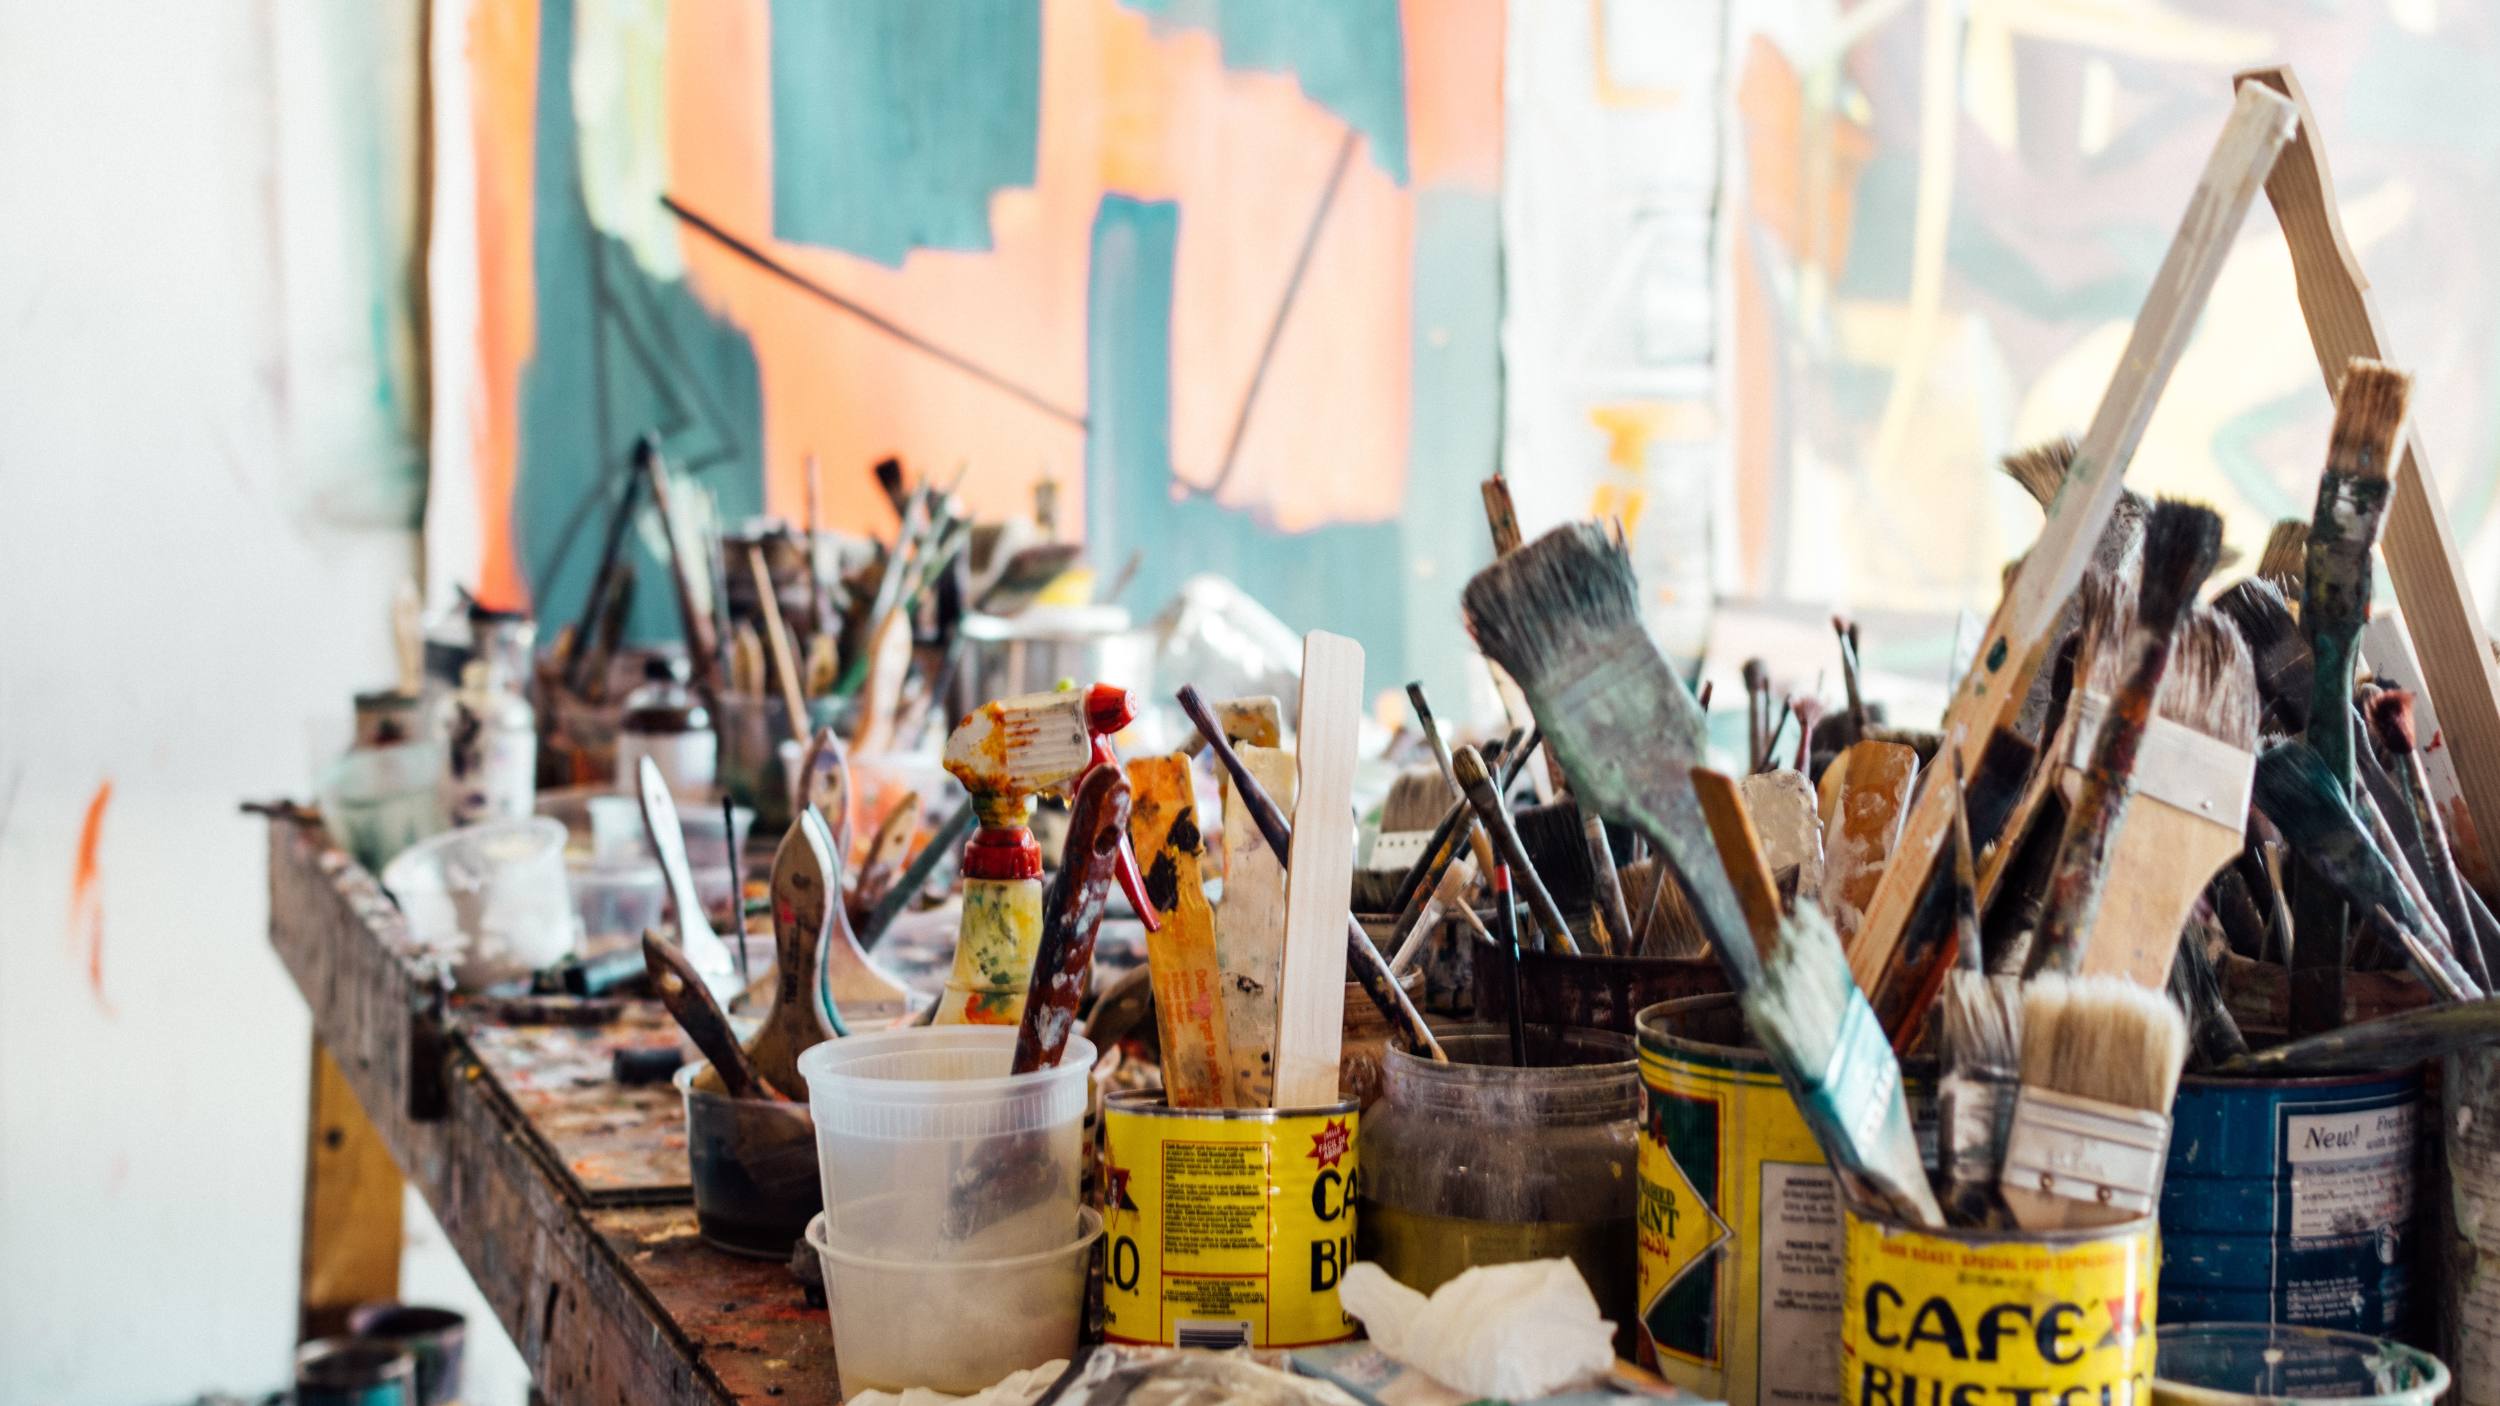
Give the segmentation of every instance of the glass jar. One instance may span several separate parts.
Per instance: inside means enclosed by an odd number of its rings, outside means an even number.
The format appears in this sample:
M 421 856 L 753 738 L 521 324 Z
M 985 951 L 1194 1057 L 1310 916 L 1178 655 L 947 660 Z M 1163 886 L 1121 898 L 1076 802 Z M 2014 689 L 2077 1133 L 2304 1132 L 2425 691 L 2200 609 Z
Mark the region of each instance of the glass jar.
M 683 678 L 684 666 L 674 658 L 655 654 L 646 661 L 644 682 L 624 699 L 616 745 L 614 782 L 618 789 L 631 793 L 638 787 L 639 763 L 643 756 L 651 757 L 673 795 L 691 797 L 710 792 L 717 782 L 718 741 L 710 714 Z
M 473 656 L 463 668 L 460 687 L 445 697 L 437 735 L 444 740 L 446 765 L 442 783 L 443 811 L 454 827 L 501 819 L 528 819 L 535 808 L 537 741 L 534 711 L 526 695 L 532 661 L 534 625 L 525 615 L 472 606 L 470 617 L 475 644 Z
M 1507 1032 L 1495 1027 L 1469 1025 L 1441 1035 L 1446 1065 L 1389 1049 L 1386 1095 L 1366 1112 L 1358 1134 L 1362 1189 L 1357 1217 L 1358 1251 L 1404 1284 L 1427 1293 L 1471 1266 L 1567 1256 L 1578 1266 L 1605 1316 L 1616 1324 L 1622 1356 L 1635 1320 L 1636 1158 L 1641 1091 L 1635 1046 L 1628 1036 L 1590 1029 L 1530 1027 L 1527 1067 L 1511 1066 Z

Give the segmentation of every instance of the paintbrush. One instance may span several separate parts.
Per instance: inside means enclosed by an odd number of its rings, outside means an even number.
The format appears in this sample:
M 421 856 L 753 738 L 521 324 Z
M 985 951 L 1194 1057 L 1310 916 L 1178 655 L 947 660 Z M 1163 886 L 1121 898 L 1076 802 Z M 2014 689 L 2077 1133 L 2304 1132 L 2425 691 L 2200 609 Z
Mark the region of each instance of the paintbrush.
M 1393 1038 L 1409 1052 L 1444 1063 L 1447 1058 L 1351 911 L 1345 915 L 1348 970 L 1388 1023 Z M 1176 695 L 1178 703 L 1210 747 L 1232 781 L 1236 795 L 1280 863 L 1289 863 L 1294 829 L 1247 768 L 1194 685 L 1183 685 Z
M 803 750 L 810 744 L 810 720 L 797 661 L 779 605 L 778 592 L 768 568 L 762 545 L 749 545 L 747 558 L 765 626 L 764 639 L 769 648 L 773 673 L 779 684 L 792 740 Z
M 640 471 L 643 455 L 659 453 L 657 434 L 647 431 L 639 439 L 603 536 L 602 550 L 585 595 L 573 635 L 575 647 L 567 661 L 565 683 L 568 690 L 580 696 L 595 683 L 596 676 L 588 667 L 602 607 L 616 588 L 619 568 L 624 564 L 623 545 L 634 514 L 643 477 Z M 411 691 L 405 681 L 401 689 Z
M 1945 715 L 1943 733 L 1967 767 L 1998 729 L 2014 722 L 2054 641 L 2054 625 L 2085 571 L 2122 490 L 2122 477 L 2172 368 L 2184 350 L 2250 203 L 2295 123 L 2289 103 L 2244 89 L 2200 174 L 2190 204 L 2170 244 L 2038 540 L 2024 556 Z M 1939 788 L 1915 806 L 1851 952 L 1852 969 L 1863 987 L 1878 987 L 1931 880 L 1950 822 Z
M 688 962 L 685 953 L 655 930 L 646 930 L 643 939 L 644 958 L 654 992 L 710 1063 L 714 1081 L 733 1098 L 782 1098 L 779 1091 L 760 1083 L 726 1016 L 708 988 L 704 977 Z M 698 1075 L 698 1086 L 708 1082 Z
M 695 583 L 695 567 L 670 498 L 665 461 L 656 436 L 646 435 L 637 445 L 634 456 L 660 520 L 668 552 L 693 686 L 707 698 L 718 699 L 720 682 L 716 661 L 720 643 L 711 615 Z
M 1396 897 L 1388 907 L 1404 916 L 1414 911 L 1459 849 L 1481 846 L 1477 859 L 1480 873 L 1489 873 L 1492 862 L 1489 843 L 1477 833 L 1474 808 L 1457 785 L 1454 772 L 1448 780 L 1457 793 L 1424 847 L 1423 854 L 1402 880 Z M 1507 796 L 1526 758 L 1534 752 L 1542 733 L 1531 733 L 1525 747 L 1504 746 L 1500 792 Z
M 1561 912 L 1576 942 L 1589 950 L 1598 938 L 1594 896 L 1595 879 L 1579 808 L 1568 795 L 1545 804 L 1520 807 L 1510 815 L 1526 856 Z M 1605 933 L 1611 952 L 1613 933 Z
M 1634 955 L 1675 960 L 1699 960 L 1711 957 L 1709 942 L 1675 876 L 1659 856 L 1649 856 L 1623 868 L 1629 906 L 1639 916 L 1634 919 Z
M 2354 357 L 2348 364 L 2336 397 L 2336 412 L 2307 543 L 2300 620 L 2314 663 L 2308 721 L 2303 736 L 2338 786 L 2350 794 L 2354 781 L 2352 697 L 2360 632 L 2367 619 L 2373 584 L 2372 552 L 2382 525 L 2409 395 L 2409 377 L 2377 362 Z M 2316 885 L 2302 884 L 2293 895 L 2295 990 L 2301 988 L 2300 972 L 2318 973 L 2344 964 L 2347 916 L 2339 897 Z
M 2500 1041 L 2500 998 L 2486 998 L 2465 1003 L 2430 1006 L 2350 1024 L 2333 1031 L 2243 1054 L 2221 1067 L 2221 1072 L 2269 1078 L 2283 1078 L 2348 1073 L 2374 1073 L 2411 1067 Z
M 711 926 L 702 905 L 685 846 L 684 833 L 673 798 L 656 763 L 647 754 L 640 759 L 636 780 L 646 832 L 665 880 L 678 932 L 678 944 L 694 970 L 700 972 L 709 992 L 716 999 L 731 999 L 744 989 L 729 948 Z
M 2064 828 L 2048 901 L 2030 957 L 2032 971 L 2076 972 L 2086 967 L 2088 938 L 2094 934 L 2119 830 L 2134 791 L 2137 758 L 2180 628 L 2219 552 L 2221 527 L 2219 515 L 2201 505 L 2165 499 L 2156 503 L 2147 520 L 2141 576 L 2133 618 L 2122 645 L 2123 681 L 2111 700 Z
M 1602 950 L 1617 955 L 1631 955 L 1634 949 L 1628 909 L 1610 839 L 1601 817 L 1592 810 L 1581 812 L 1582 838 L 1592 878 L 1592 896 L 1596 920 L 1604 926 L 1598 940 Z
M 2139 560 L 2145 522 L 2151 503 L 2133 490 L 2122 490 L 2094 547 L 2087 574 L 2132 582 Z M 2080 448 L 2069 435 L 2011 452 L 2000 461 L 2000 467 L 2047 513 L 2074 464 Z M 2013 726 L 2022 737 L 2038 745 L 2047 735 L 2063 697 L 2050 670 L 2036 676 Z M 2080 634 L 2084 622 L 2080 597 L 2070 597 L 2057 617 L 2050 649 L 2051 658 Z
M 1944 1224 L 1927 1182 L 1902 1091 L 1899 1065 L 1868 1005 L 1850 978 L 1837 936 L 1812 903 L 1800 903 L 1794 915 L 1783 918 L 1778 893 L 1736 780 L 1705 768 L 1691 768 L 1687 775 L 1746 929 L 1739 939 L 1754 948 L 1761 962 L 1761 979 L 1739 992 L 1748 1025 L 1774 1060 L 1817 1141 L 1835 1167 L 1859 1178 L 1900 1214 L 1922 1225 Z
M 1513 1067 L 1525 1067 L 1528 1063 L 1525 1033 L 1524 995 L 1518 906 L 1508 864 L 1496 865 L 1492 886 L 1492 906 L 1495 913 L 1494 942 L 1502 955 L 1504 977 L 1508 990 L 1506 1017 L 1510 1062 Z
M 1740 678 L 1746 693 L 1747 707 L 1747 760 L 1760 756 L 1766 748 L 1769 723 L 1769 684 L 1766 667 L 1759 658 L 1746 658 L 1740 666 Z
M 2262 726 L 2275 735 L 2298 734 L 2307 724 L 2314 669 L 2309 646 L 2282 591 L 2263 578 L 2251 577 L 2234 584 L 2215 597 L 2214 608 L 2232 622 L 2247 643 L 2264 708 Z
M 1409 681 L 1406 691 L 1418 725 L 1433 755 L 1440 774 L 1445 779 L 1447 799 L 1462 802 L 1466 794 L 1455 773 L 1453 756 L 1437 724 L 1420 681 Z M 1478 829 L 1468 831 L 1468 842 L 1480 871 L 1489 872 L 1494 863 L 1489 840 Z M 1515 766 L 1504 769 L 1503 790 L 1507 795 L 1510 774 L 1518 770 Z M 1389 909 L 1396 912 L 1403 904 L 1393 902 Z M 1420 864 L 1426 856 L 1418 854 L 1412 862 Z
M 1959 1224 L 1999 1224 L 2005 1213 L 1995 1190 L 2019 1075 L 2022 1003 L 2020 981 L 2010 976 L 1988 976 L 1983 967 L 1976 878 L 1965 805 L 1957 803 L 1951 883 L 1957 959 L 1945 982 L 1939 1007 L 1939 1040 L 1945 1061 L 1937 1092 L 1939 1152 L 1946 1207 Z
M 840 868 L 829 849 L 829 838 L 820 815 L 804 809 L 779 844 L 770 884 L 776 959 L 772 1005 L 745 1048 L 760 1078 L 778 1088 L 804 1087 L 797 1065 L 799 1054 L 830 1037 L 849 1034 L 838 1006 L 821 996 L 811 1001 L 809 989 L 819 969 L 823 945 L 837 909 Z
M 2245 645 L 2239 633 L 2218 615 L 2199 607 L 2183 620 L 2134 772 L 2135 798 L 2120 821 L 2107 872 L 2121 880 L 2105 888 L 2103 907 L 2083 940 L 2084 972 L 2110 972 L 2149 986 L 2160 985 L 2175 961 L 2177 935 L 2214 875 L 2242 851 L 2261 708 Z M 2107 652 L 2096 657 L 2083 712 L 2088 726 L 2122 684 L 2104 664 Z
M 2202 917 L 2191 919 L 2182 929 L 2175 943 L 2174 962 L 2166 985 L 2171 1000 L 2187 1015 L 2194 1068 L 2211 1069 L 2246 1053 L 2248 1045 L 2228 1007 L 2213 960 L 2213 945 L 2229 946 L 2217 919 Z
M 817 811 L 824 817 L 833 840 L 833 853 L 838 860 L 848 862 L 852 837 L 851 812 L 853 789 L 846 756 L 837 731 L 830 725 L 818 728 L 803 756 L 796 787 L 797 804 Z
M 2392 759 L 2395 776 L 2422 840 L 2431 895 L 2443 914 L 2463 967 L 2485 990 L 2492 986 L 2487 966 L 2483 961 L 2474 914 L 2451 849 L 2416 741 L 2413 713 L 2414 697 L 2408 690 L 2390 689 L 2379 692 L 2369 705 L 2368 718 L 2380 746 Z
M 2296 518 L 2286 518 L 2274 523 L 2260 552 L 2253 575 L 2287 594 L 2301 590 L 2305 577 L 2305 567 L 2311 524 Z
M 1848 737 L 1852 743 L 1863 738 L 1870 719 L 1862 690 L 1861 663 L 1857 652 L 1854 626 L 1842 616 L 1836 614 L 1830 618 L 1840 655 L 1843 681 L 1847 704 Z
M 1642 623 L 1636 579 L 1624 548 L 1593 523 L 1560 526 L 1479 573 L 1463 589 L 1464 608 L 1473 638 L 1520 684 L 1582 806 L 1643 832 L 1674 870 L 1733 985 L 1741 991 L 1759 979 L 1760 964 L 1692 789 L 1689 770 L 1702 758 L 1702 716 L 1691 693 L 1662 658 Z
M 1408 873 L 1424 858 L 1423 851 L 1452 796 L 1451 785 L 1439 770 L 1426 766 L 1403 769 L 1393 781 L 1382 805 L 1379 826 L 1365 865 L 1354 873 L 1353 906 L 1357 912 L 1371 914 L 1396 911 L 1394 901 Z
M 1549 948 L 1573 956 L 1579 951 L 1561 908 L 1538 873 L 1527 850 L 1481 756 L 1471 745 L 1458 749 L 1453 756 L 1454 773 L 1476 815 L 1477 822 L 1487 834 L 1503 863 L 1511 869 L 1511 886 L 1526 898 L 1528 907 L 1545 932 Z
M 2105 1225 L 2152 1215 L 2157 1208 L 2170 1130 L 2169 1112 L 2187 1052 L 2187 1022 L 2165 996 L 2118 977 L 2066 975 L 2050 970 L 2025 985 L 2022 1021 L 2022 1084 L 2012 1117 L 1999 1191 L 2021 1228 L 2038 1231 Z
M 2313 749 L 2297 739 L 2276 744 L 2259 755 L 2254 804 L 2279 829 L 2304 866 L 2335 898 L 2378 920 L 2431 988 L 2447 1001 L 2470 1001 L 2484 994 L 2447 951 L 2422 936 L 2422 918 L 2390 862 L 2373 841 L 2346 792 Z M 2342 981 L 2346 956 L 2340 934 L 2332 963 L 2306 967 L 2298 960 L 2297 927 L 2291 969 L 2291 1014 L 2295 1036 L 2317 1034 L 2343 1024 Z
M 1460 856 L 1445 870 L 1424 907 L 1417 923 L 1396 946 L 1390 964 L 1392 974 L 1401 977 L 1410 969 L 1434 931 L 1446 916 L 1456 914 L 1477 935 L 1490 942 L 1494 938 L 1472 911 L 1472 893 L 1479 875 L 1471 858 Z
M 1091 975 L 1096 936 L 1132 807 L 1130 785 L 1119 767 L 1099 765 L 1086 773 L 1071 804 L 1066 844 L 1058 870 L 1045 895 L 1043 925 L 1010 1073 L 1023 1074 L 1056 1066 L 1064 1052 Z

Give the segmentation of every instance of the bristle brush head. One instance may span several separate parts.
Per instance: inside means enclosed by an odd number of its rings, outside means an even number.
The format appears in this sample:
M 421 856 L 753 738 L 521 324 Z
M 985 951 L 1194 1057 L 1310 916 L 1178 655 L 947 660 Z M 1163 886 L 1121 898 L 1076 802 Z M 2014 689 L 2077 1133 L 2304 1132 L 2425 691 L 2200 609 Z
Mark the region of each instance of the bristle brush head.
M 1452 802 L 1450 784 L 1436 765 L 1404 768 L 1393 781 L 1382 805 L 1380 828 L 1382 834 L 1434 830 Z
M 2070 436 L 2061 436 L 2056 439 L 2021 449 L 2005 456 L 2000 462 L 2001 469 L 2018 484 L 2044 509 L 2052 503 L 2078 452 L 2077 442 Z
M 2022 1043 L 2024 1000 L 2021 980 L 2008 976 L 1989 976 L 1974 970 L 1959 969 L 1949 972 L 1939 1000 L 1940 1037 L 1953 1062 L 1971 1073 L 2014 1075 Z
M 2358 480 L 2385 479 L 2392 475 L 2395 444 L 2402 428 L 2409 402 L 2410 376 L 2379 361 L 2356 357 L 2350 361 L 2336 395 L 2336 410 L 2329 444 L 2328 471 Z
M 1636 579 L 1627 553 L 1593 522 L 1576 522 L 1557 527 L 1488 566 L 1468 582 L 1461 596 L 1470 632 L 1481 646 L 1526 687 L 1582 663 L 1624 631 L 1640 629 Z
M 2375 731 L 2385 740 L 2392 750 L 2411 752 L 2417 747 L 2414 717 L 2414 698 L 2409 691 L 2401 689 L 2385 689 L 2377 693 L 2369 703 L 2370 716 Z
M 2255 575 L 2286 590 L 2295 589 L 2304 574 L 2310 524 L 2303 519 L 2285 518 L 2274 524 L 2262 549 L 2255 570 Z
M 2206 505 L 2165 498 L 2155 502 L 2146 522 L 2142 564 L 2137 594 L 2137 611 L 2141 625 L 2166 635 L 2175 631 L 2218 558 L 2221 541 L 2221 516 Z
M 2187 1055 L 2188 1033 L 2185 1017 L 2166 996 L 2113 975 L 2072 976 L 2046 972 L 2025 983 L 2021 1033 L 2023 1083 L 2127 1108 L 2168 1114 Z
M 2158 714 L 2243 750 L 2254 751 L 2258 739 L 2262 708 L 2255 672 L 2247 643 L 2236 629 L 2214 609 L 2199 606 L 2191 611 L 2178 631 L 2156 700 Z

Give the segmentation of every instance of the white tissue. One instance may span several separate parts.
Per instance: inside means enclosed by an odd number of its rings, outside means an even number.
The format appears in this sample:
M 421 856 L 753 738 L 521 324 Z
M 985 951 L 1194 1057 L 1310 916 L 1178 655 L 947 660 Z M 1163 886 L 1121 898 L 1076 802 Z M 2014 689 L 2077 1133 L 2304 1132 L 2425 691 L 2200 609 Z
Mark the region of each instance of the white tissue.
M 1613 1363 L 1613 1330 L 1575 1266 L 1565 1258 L 1470 1268 L 1426 1297 L 1395 1280 L 1372 1262 L 1358 1262 L 1344 1275 L 1339 1291 L 1343 1310 L 1361 1319 L 1374 1345 L 1393 1359 L 1465 1394 L 1524 1401 L 1554 1394 L 1609 1372 Z
M 971 1397 L 958 1397 L 926 1388 L 912 1388 L 898 1394 L 874 1391 L 862 1392 L 849 1398 L 850 1406 L 1028 1406 L 1039 1399 L 1067 1368 L 1067 1360 L 1061 1359 L 1013 1374 Z

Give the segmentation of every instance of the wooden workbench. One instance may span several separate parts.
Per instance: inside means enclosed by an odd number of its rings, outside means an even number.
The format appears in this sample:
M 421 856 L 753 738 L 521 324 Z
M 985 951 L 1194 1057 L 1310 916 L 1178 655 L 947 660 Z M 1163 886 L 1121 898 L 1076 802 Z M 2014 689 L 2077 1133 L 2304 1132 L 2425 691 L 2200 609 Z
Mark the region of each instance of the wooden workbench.
M 620 1199 L 585 1192 L 581 1169 L 566 1165 L 529 1110 L 529 1090 L 516 1090 L 479 1051 L 489 1037 L 475 1012 L 451 1003 L 411 943 L 401 915 L 372 878 L 316 827 L 278 818 L 270 823 L 271 941 L 310 1007 L 314 1033 L 400 1172 L 419 1189 L 530 1369 L 541 1398 L 552 1403 L 821 1403 L 839 1399 L 828 1323 L 785 1266 L 735 1258 L 704 1245 L 682 1194 L 657 1191 Z M 391 1236 L 396 1241 L 396 1198 L 390 1198 Z

